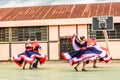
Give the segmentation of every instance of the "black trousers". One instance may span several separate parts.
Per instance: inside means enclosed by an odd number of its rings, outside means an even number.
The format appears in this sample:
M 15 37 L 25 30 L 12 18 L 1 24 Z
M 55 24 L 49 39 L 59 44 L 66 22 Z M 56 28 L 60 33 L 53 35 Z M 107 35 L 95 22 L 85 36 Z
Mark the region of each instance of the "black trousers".
M 35 61 L 33 64 L 33 68 L 37 68 L 38 63 L 39 59 L 37 57 Z

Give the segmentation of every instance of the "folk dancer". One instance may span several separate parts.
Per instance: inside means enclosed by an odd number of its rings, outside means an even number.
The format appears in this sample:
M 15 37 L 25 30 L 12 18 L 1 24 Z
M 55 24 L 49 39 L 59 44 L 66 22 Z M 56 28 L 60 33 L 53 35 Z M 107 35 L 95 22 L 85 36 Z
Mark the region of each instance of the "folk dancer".
M 16 54 L 13 56 L 13 60 L 20 68 L 25 60 L 25 63 L 30 63 L 28 64 L 32 65 L 33 61 L 34 63 L 35 54 L 34 56 L 33 46 L 30 39 L 29 38 L 25 44 L 25 46 L 26 50 L 24 52 L 17 55 Z M 26 66 L 23 66 L 23 70 L 25 67 Z M 31 70 L 31 66 L 29 67 Z
M 37 66 L 39 61 L 40 64 L 44 64 L 46 60 L 46 55 L 44 54 L 39 53 L 39 51 L 41 48 L 41 46 L 40 46 L 38 41 L 37 40 L 36 38 L 33 43 L 33 48 L 35 55 L 36 53 L 36 58 L 33 64 L 33 68 L 39 68 Z
M 83 54 L 86 49 L 87 43 L 87 41 L 84 36 L 80 37 L 80 41 L 77 36 L 73 35 L 73 37 L 71 39 L 72 45 L 75 51 L 68 53 L 63 53 L 62 56 L 64 60 L 68 60 L 71 65 L 73 65 L 73 60 L 71 59 L 76 58 L 78 59 L 82 54 Z M 83 68 L 85 68 L 86 62 L 83 62 L 83 66 L 82 71 L 87 71 Z M 74 68 L 76 70 L 77 70 L 75 66 Z
M 93 42 L 90 38 L 87 42 L 88 47 L 86 48 L 81 48 L 83 49 L 79 50 L 80 43 L 79 45 L 77 44 L 77 45 L 73 43 L 76 43 L 75 40 L 75 36 L 72 38 L 74 39 L 72 44 L 73 44 L 75 50 L 77 50 L 69 53 L 66 53 L 62 54 L 62 55 L 64 59 L 69 61 L 69 63 L 73 65 L 77 63 L 77 65 L 73 68 L 77 71 L 79 70 L 77 69 L 80 63 L 83 62 L 84 62 L 83 65 L 82 71 L 87 71 L 85 69 L 86 61 L 92 60 L 96 60 L 98 58 L 98 54 L 101 54 L 103 52 L 99 50 L 98 51 L 95 47 L 91 47 L 95 44 L 94 42 L 94 40 Z
M 88 62 L 91 61 L 95 61 L 97 59 L 103 59 L 103 61 L 105 61 L 107 63 L 113 58 L 109 55 L 108 55 L 107 51 L 102 48 L 98 45 L 97 45 L 95 40 L 91 39 L 88 39 L 87 44 L 88 42 L 87 46 L 88 44 L 87 48 L 81 58 L 82 60 L 83 58 L 83 62 L 87 60 Z M 76 60 L 73 59 L 73 62 L 77 63 L 75 62 L 80 61 L 75 67 L 76 72 L 78 69 L 77 69 L 80 63 L 81 63 L 80 59 Z M 85 65 L 84 66 L 85 68 Z

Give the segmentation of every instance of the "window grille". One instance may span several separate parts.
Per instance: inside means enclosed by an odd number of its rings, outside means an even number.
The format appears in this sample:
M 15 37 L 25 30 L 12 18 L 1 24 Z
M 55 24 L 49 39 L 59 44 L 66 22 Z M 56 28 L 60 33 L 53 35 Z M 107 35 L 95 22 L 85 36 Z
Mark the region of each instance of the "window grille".
M 32 40 L 36 39 L 40 41 L 47 41 L 47 26 L 42 26 L 38 27 L 20 27 L 12 28 L 12 41 L 26 41 L 27 39 L 31 39 Z
M 9 40 L 9 28 L 0 28 L 0 42 L 8 42 Z
M 119 23 L 115 23 L 117 24 L 114 24 L 114 30 L 108 31 L 107 30 L 108 38 L 111 39 L 120 39 L 120 24 Z M 92 31 L 92 25 L 88 25 L 88 37 L 96 39 L 100 40 L 98 39 L 104 39 L 103 31 Z

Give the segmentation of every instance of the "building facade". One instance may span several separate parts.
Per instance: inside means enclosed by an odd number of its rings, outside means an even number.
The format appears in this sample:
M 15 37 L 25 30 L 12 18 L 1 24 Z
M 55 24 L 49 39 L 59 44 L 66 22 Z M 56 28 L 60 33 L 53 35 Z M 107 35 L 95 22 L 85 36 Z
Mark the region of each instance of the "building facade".
M 84 4 L 68 5 L 64 5 L 44 6 L 29 7 L 7 8 L 0 8 L 0 60 L 7 60 L 12 59 L 13 54 L 18 54 L 24 51 L 25 49 L 25 43 L 27 39 L 31 39 L 32 41 L 36 38 L 39 42 L 42 48 L 43 49 L 39 52 L 46 54 L 48 60 L 60 60 L 61 58 L 61 54 L 64 52 L 73 51 L 72 46 L 70 42 L 70 38 L 74 33 L 78 36 L 84 36 L 87 38 L 92 38 L 96 39 L 98 44 L 102 46 L 106 47 L 104 36 L 102 31 L 92 31 L 92 17 L 97 16 L 113 16 L 114 20 L 114 30 L 110 31 L 108 31 L 109 44 L 109 48 L 111 56 L 115 59 L 120 59 L 120 53 L 119 55 L 120 49 L 119 47 L 120 43 L 120 11 L 119 13 L 120 9 L 116 6 L 120 6 L 120 3 L 101 3 L 99 4 Z

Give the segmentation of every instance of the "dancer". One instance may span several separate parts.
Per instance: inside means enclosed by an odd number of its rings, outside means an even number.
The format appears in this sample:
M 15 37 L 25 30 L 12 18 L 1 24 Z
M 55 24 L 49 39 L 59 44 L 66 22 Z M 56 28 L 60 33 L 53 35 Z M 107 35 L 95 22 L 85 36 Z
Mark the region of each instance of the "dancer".
M 82 45 L 84 45 L 84 47 L 81 47 L 85 49 L 86 49 L 87 45 L 87 39 L 86 41 L 85 36 L 81 36 L 80 39 L 80 41 L 77 36 L 76 37 L 74 33 L 73 36 L 71 39 L 72 44 L 75 51 L 82 49 L 81 48 L 79 41 L 80 42 L 81 40 L 81 43 L 86 43 Z M 94 60 L 93 64 L 93 68 L 97 68 L 96 64 L 96 60 Z M 83 70 L 84 72 L 84 68 L 86 64 L 87 63 L 88 65 L 89 61 L 87 61 L 83 63 Z M 74 35 L 76 39 L 73 39 Z M 76 71 L 76 68 L 75 69 Z
M 46 60 L 46 55 L 38 53 L 40 52 L 38 51 L 42 48 L 41 47 L 38 42 L 36 38 L 33 43 L 34 54 L 35 53 L 36 54 L 36 58 L 33 64 L 33 68 L 39 68 L 37 66 L 39 61 L 40 64 L 44 64 Z
M 21 67 L 24 61 L 25 63 L 23 66 L 23 69 L 25 69 L 25 67 L 26 63 L 29 63 L 30 65 L 30 67 L 28 68 L 32 69 L 32 67 L 31 66 L 34 61 L 35 56 L 34 53 L 32 44 L 30 39 L 29 38 L 25 44 L 25 46 L 26 50 L 24 52 L 17 55 L 15 55 L 13 56 L 13 60 L 17 65 Z
M 84 49 L 85 50 L 87 46 L 87 38 L 86 40 L 85 36 L 81 36 L 80 39 L 80 41 L 77 36 L 76 37 L 74 34 L 72 38 L 75 36 L 75 37 L 76 38 L 72 40 L 71 38 L 71 40 L 73 47 L 75 51 L 79 50 L 83 50 Z M 85 61 L 87 62 L 83 62 L 82 72 L 83 71 L 88 71 L 86 70 L 85 69 L 85 65 L 89 63 L 89 61 Z M 76 63 L 78 64 L 73 68 L 77 71 L 78 71 L 77 68 L 78 67 L 80 63 Z M 96 61 L 95 59 L 93 66 L 95 69 L 96 67 Z M 80 44 L 81 44 L 81 45 L 80 46 Z
M 82 71 L 87 71 L 85 68 L 86 64 L 90 63 L 89 62 L 89 57 L 82 61 L 83 63 Z M 88 44 L 88 40 L 87 42 L 86 49 L 84 52 L 83 54 L 82 52 L 82 55 L 86 54 L 90 55 L 88 54 L 92 52 L 89 52 L 87 47 L 89 46 L 87 45 L 92 46 L 94 44 Z M 78 71 L 78 66 L 79 66 L 81 62 L 77 61 L 79 62 L 75 62 L 78 64 L 73 68 L 77 71 Z M 86 50 L 87 50 L 87 51 L 86 52 Z M 94 59 L 94 61 L 95 61 L 95 60 Z
M 95 61 L 96 59 L 98 59 L 98 58 L 103 58 L 104 61 L 105 61 L 107 64 L 112 58 L 111 58 L 112 57 L 107 54 L 107 51 L 103 50 L 100 46 L 96 44 L 96 41 L 92 39 L 88 39 L 87 43 L 88 43 L 87 49 L 85 51 L 84 54 L 82 55 L 81 60 L 83 58 L 83 59 L 85 61 L 86 59 L 89 59 L 87 60 L 88 63 L 89 61 Z M 78 62 L 78 64 L 75 66 L 75 70 L 78 71 L 78 69 L 77 69 L 80 63 L 81 63 L 80 59 L 74 60 L 74 59 L 73 60 L 75 63 Z M 87 71 L 83 69 L 85 68 L 85 65 L 86 65 L 84 62 L 82 71 Z M 77 61 L 77 60 L 79 60 Z M 78 61 L 79 61 L 79 62 Z
M 71 38 L 72 44 L 72 45 L 75 51 L 68 53 L 63 53 L 62 55 L 65 60 L 68 60 L 71 65 L 73 65 L 73 60 L 71 59 L 75 58 L 78 59 L 84 52 L 86 49 L 87 45 L 87 41 L 85 37 L 83 36 L 80 37 L 80 41 L 77 36 L 73 35 L 72 40 Z M 82 71 L 86 71 L 85 68 L 86 62 L 83 62 L 83 66 Z M 77 68 L 78 67 L 74 67 L 75 70 L 78 71 Z M 79 64 L 78 62 L 77 66 Z
M 80 45 L 76 44 L 76 40 L 75 42 L 76 38 L 77 37 L 73 36 L 73 43 L 72 43 L 74 47 L 75 50 L 78 50 L 76 51 L 71 52 L 67 53 L 63 53 L 62 55 L 64 59 L 69 61 L 69 63 L 73 65 L 77 63 L 78 64 L 74 67 L 77 72 L 79 70 L 77 69 L 80 63 L 83 62 L 85 62 L 83 64 L 83 66 L 82 71 L 86 71 L 85 68 L 86 62 L 85 64 L 86 60 L 87 62 L 96 60 L 98 57 L 105 57 L 106 56 L 106 52 L 101 50 L 100 52 L 100 50 L 98 46 L 97 46 L 95 41 L 91 39 L 88 39 L 87 42 L 87 48 L 80 48 L 79 50 Z
M 79 41 L 78 37 L 76 37 L 76 41 L 78 42 L 76 42 L 78 49 L 79 50 L 83 50 L 82 53 L 78 56 L 82 55 L 83 52 L 84 54 L 85 49 L 86 51 L 87 43 L 87 38 L 86 40 L 85 36 L 81 36 Z M 83 63 L 82 71 L 87 71 L 85 68 L 86 64 L 88 64 L 88 61 L 84 62 Z M 77 71 L 79 70 L 77 69 L 80 64 L 79 61 L 76 66 L 73 68 Z M 75 52 L 77 49 L 76 50 L 75 45 L 73 45 L 74 47 Z M 81 47 L 80 45 L 81 43 Z

